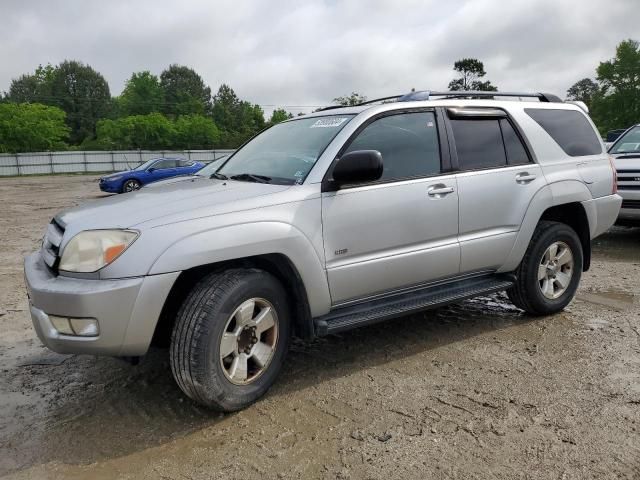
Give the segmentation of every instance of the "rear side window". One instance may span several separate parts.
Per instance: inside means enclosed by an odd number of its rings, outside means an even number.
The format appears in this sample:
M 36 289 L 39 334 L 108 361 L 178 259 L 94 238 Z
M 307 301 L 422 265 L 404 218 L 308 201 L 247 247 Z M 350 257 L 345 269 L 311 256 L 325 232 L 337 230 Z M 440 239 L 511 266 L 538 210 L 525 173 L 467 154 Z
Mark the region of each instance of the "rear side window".
M 542 109 L 529 108 L 524 111 L 543 128 L 555 141 L 568 156 L 576 156 L 593 155 L 602 153 L 602 147 L 598 138 L 591 125 L 587 120 L 584 114 L 574 110 Z
M 466 120 L 451 120 L 459 166 L 461 170 L 470 170 L 506 166 L 507 160 L 500 125 L 498 119 Z
M 510 122 L 506 119 L 501 119 L 500 123 L 507 159 L 508 165 L 516 165 L 529 163 L 530 159 L 524 146 L 520 138 L 519 138 Z
M 352 142 L 344 153 L 359 150 L 377 150 L 382 154 L 384 167 L 381 181 L 426 176 L 437 174 L 441 171 L 439 148 L 435 116 L 433 112 L 416 112 L 391 115 L 380 118 L 365 127 Z

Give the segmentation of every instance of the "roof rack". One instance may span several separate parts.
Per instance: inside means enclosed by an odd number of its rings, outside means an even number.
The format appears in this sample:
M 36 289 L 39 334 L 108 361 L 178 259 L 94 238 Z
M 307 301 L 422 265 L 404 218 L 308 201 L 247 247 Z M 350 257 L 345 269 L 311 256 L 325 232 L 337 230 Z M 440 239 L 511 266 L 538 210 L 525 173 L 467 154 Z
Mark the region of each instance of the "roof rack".
M 441 92 L 424 90 L 422 91 L 413 91 L 406 94 L 397 95 L 378 98 L 359 103 L 354 106 L 362 106 L 380 102 L 397 101 L 397 102 L 418 101 L 424 101 L 429 100 L 433 97 L 443 97 L 443 99 L 468 98 L 477 98 L 494 99 L 495 97 L 532 98 L 537 98 L 541 102 L 564 103 L 558 96 L 549 93 L 513 92 L 487 91 L 449 91 Z M 334 105 L 319 109 L 318 111 L 322 111 L 346 107 L 342 105 Z

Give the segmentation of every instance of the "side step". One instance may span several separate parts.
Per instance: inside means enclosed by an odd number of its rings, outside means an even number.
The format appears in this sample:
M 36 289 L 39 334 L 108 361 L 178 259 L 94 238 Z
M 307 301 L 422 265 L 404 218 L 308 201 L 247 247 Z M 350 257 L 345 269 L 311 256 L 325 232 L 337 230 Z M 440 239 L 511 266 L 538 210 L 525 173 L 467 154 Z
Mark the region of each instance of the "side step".
M 408 313 L 434 308 L 481 295 L 505 290 L 513 286 L 515 279 L 512 275 L 488 275 L 422 288 L 352 305 L 336 308 L 327 314 L 314 319 L 315 326 L 317 335 L 321 336 L 375 323 L 404 315 Z

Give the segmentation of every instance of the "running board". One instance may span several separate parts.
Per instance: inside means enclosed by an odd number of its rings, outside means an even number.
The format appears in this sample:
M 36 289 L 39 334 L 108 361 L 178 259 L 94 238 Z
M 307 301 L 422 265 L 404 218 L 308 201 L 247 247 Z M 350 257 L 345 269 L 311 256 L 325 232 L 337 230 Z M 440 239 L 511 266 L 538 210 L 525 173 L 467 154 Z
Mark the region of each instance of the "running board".
M 422 288 L 352 305 L 335 308 L 327 314 L 314 319 L 316 334 L 322 336 L 376 323 L 418 311 L 439 307 L 481 295 L 505 290 L 513 286 L 515 279 L 512 275 L 487 275 L 468 279 Z

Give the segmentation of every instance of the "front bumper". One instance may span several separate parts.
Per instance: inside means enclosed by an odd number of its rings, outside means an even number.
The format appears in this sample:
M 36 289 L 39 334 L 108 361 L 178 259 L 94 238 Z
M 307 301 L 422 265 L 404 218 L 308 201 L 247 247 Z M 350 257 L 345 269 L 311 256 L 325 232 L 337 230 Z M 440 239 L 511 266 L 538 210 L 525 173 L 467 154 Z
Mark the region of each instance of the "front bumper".
M 121 189 L 121 185 L 118 183 L 104 182 L 100 181 L 102 182 L 99 182 L 99 187 L 101 191 L 109 193 L 119 193 Z
M 60 353 L 120 356 L 140 356 L 147 351 L 163 306 L 179 272 L 123 279 L 103 280 L 91 280 L 57 276 L 51 272 L 38 252 L 26 257 L 24 265 L 25 279 L 33 325 L 42 343 L 52 350 Z M 53 326 L 48 315 L 77 318 L 93 318 L 98 320 L 99 334 L 95 337 L 84 337 L 60 334 Z

